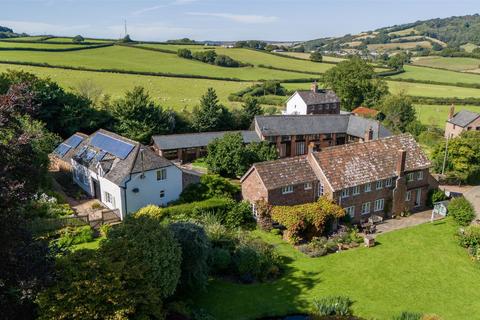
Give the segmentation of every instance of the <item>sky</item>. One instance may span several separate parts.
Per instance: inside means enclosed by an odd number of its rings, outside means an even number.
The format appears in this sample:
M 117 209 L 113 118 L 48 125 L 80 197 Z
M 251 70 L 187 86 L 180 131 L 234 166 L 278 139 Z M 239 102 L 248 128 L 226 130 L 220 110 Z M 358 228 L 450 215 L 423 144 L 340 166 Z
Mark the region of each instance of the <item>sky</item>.
M 226 41 L 255 39 L 277 41 L 299 41 L 331 36 L 339 36 L 349 33 L 353 34 L 382 27 L 428 19 L 456 15 L 474 14 L 480 12 L 479 0 L 287 0 L 45 0 L 0 0 L 0 25 L 10 27 L 15 31 L 31 34 L 48 34 L 70 36 L 79 34 L 85 37 L 110 38 L 118 38 L 124 36 L 124 21 L 127 20 L 127 30 L 133 40 L 162 41 L 187 37 L 196 40 L 217 40 Z

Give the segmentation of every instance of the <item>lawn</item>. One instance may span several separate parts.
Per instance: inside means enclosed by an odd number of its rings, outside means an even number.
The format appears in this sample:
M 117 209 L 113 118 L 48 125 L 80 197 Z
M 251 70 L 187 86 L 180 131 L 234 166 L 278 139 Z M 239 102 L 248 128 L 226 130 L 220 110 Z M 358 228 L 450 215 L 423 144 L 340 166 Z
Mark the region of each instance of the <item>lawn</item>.
M 108 94 L 115 98 L 123 96 L 125 91 L 133 89 L 136 85 L 145 87 L 152 97 L 163 106 L 179 110 L 185 107 L 190 109 L 194 106 L 198 104 L 200 97 L 206 92 L 209 87 L 214 87 L 221 102 L 229 107 L 238 106 L 239 103 L 228 102 L 228 95 L 247 87 L 252 84 L 248 82 L 238 82 L 198 79 L 176 78 L 122 74 L 95 72 L 71 70 L 58 69 L 43 67 L 35 67 L 4 64 L 0 64 L 0 73 L 8 69 L 17 70 L 22 70 L 34 73 L 40 77 L 49 77 L 66 89 L 75 91 L 78 86 L 86 82 L 89 82 L 101 89 L 104 94 Z
M 179 57 L 174 54 L 144 50 L 122 46 L 113 46 L 102 48 L 69 52 L 53 52 L 17 51 L 0 51 L 0 60 L 7 61 L 16 61 L 42 63 L 46 63 L 57 66 L 66 66 L 83 67 L 95 69 L 113 69 L 146 72 L 155 72 L 188 75 L 196 75 L 227 78 L 236 78 L 246 80 L 273 79 L 288 79 L 311 78 L 312 75 L 304 74 L 297 72 L 289 72 L 252 67 L 232 68 L 221 67 L 208 64 L 193 60 L 184 59 Z M 291 59 L 283 58 L 278 58 L 281 59 L 296 61 Z
M 423 124 L 436 126 L 443 129 L 445 126 L 445 121 L 447 120 L 450 107 L 449 105 L 425 105 L 415 104 L 416 113 L 418 118 Z M 464 109 L 480 113 L 480 106 L 462 105 L 456 105 L 455 108 L 456 112 Z
M 103 237 L 99 237 L 90 242 L 73 245 L 71 248 L 72 251 L 76 251 L 82 249 L 86 249 L 95 250 L 99 248 L 100 242 L 104 239 L 106 239 Z
M 477 84 L 480 83 L 480 75 L 443 70 L 428 68 L 417 66 L 409 65 L 405 65 L 404 68 L 406 72 L 396 75 L 389 77 L 395 79 L 411 79 L 427 81 L 433 81 L 456 84 L 457 83 L 473 83 Z
M 431 67 L 446 69 L 454 71 L 467 72 L 480 72 L 480 59 L 460 57 L 450 57 L 430 56 L 425 57 L 414 58 L 413 65 Z
M 361 248 L 317 258 L 310 258 L 302 254 L 276 236 L 261 232 L 262 237 L 277 246 L 277 250 L 286 259 L 286 270 L 283 277 L 274 282 L 245 285 L 218 280 L 212 281 L 208 291 L 196 299 L 197 305 L 209 311 L 218 319 L 255 319 L 262 316 L 281 315 L 308 311 L 313 298 L 331 295 L 345 295 L 354 300 L 353 309 L 355 314 L 363 317 L 379 319 L 389 319 L 394 315 L 406 310 L 427 313 L 436 313 L 446 320 L 469 319 L 480 310 L 480 292 L 477 287 L 480 280 L 480 270 L 469 258 L 466 250 L 457 245 L 454 234 L 458 228 L 447 221 L 438 221 L 433 224 L 426 224 L 377 236 L 379 245 L 373 248 Z

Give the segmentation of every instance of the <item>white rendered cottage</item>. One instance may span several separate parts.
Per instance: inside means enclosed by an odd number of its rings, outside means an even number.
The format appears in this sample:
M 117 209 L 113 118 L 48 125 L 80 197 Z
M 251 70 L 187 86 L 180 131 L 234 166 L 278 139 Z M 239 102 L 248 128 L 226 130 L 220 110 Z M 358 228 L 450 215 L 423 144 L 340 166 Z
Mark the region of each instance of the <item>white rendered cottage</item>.
M 73 135 L 58 146 L 52 155 L 57 159 L 70 164 L 74 181 L 91 196 L 96 198 L 109 208 L 116 211 L 122 221 L 128 213 L 132 213 L 145 206 L 151 204 L 162 206 L 178 198 L 183 188 L 183 174 L 182 170 L 166 159 L 158 155 L 147 147 L 137 142 L 101 129 L 89 136 L 79 133 Z
M 286 108 L 282 113 L 286 115 L 304 115 L 327 114 L 340 114 L 340 101 L 336 94 L 331 90 L 319 89 L 317 83 L 312 83 L 311 90 L 296 91 L 286 102 Z

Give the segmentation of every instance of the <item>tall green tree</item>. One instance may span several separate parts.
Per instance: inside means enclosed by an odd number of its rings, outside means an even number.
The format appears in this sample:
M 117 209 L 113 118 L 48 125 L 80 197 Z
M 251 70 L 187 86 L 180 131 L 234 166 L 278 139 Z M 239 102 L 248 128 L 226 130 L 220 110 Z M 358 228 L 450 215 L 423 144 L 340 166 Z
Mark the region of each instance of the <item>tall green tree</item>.
M 358 57 L 355 57 L 349 60 L 343 61 L 327 71 L 324 76 L 324 81 L 325 85 L 335 91 L 340 98 L 342 107 L 349 111 L 363 104 L 370 106 L 376 106 L 379 102 L 388 92 L 388 88 L 386 83 L 383 79 L 376 78 L 373 66 Z
M 208 153 L 206 159 L 206 161 L 209 171 L 219 174 L 225 177 L 238 177 L 243 175 L 250 167 L 253 163 L 277 159 L 278 155 L 274 146 L 270 145 L 268 142 L 252 143 L 246 146 L 240 133 L 226 133 L 223 138 L 216 139 L 208 145 Z
M 381 110 L 385 117 L 383 122 L 387 127 L 391 129 L 395 132 L 405 133 L 409 127 L 414 129 L 413 125 L 411 125 L 415 122 L 416 118 L 415 108 L 414 107 L 411 98 L 407 96 L 403 91 L 398 94 L 394 94 L 386 96 L 382 103 Z
M 169 110 L 165 110 L 154 102 L 143 87 L 136 87 L 132 90 L 126 92 L 125 97 L 114 102 L 111 108 L 115 121 L 114 130 L 119 134 L 129 138 L 146 144 L 150 142 L 152 134 L 162 134 L 171 133 L 175 125 L 175 115 Z
M 192 113 L 192 126 L 196 131 L 201 132 L 216 131 L 228 129 L 232 126 L 232 115 L 224 106 L 220 104 L 217 94 L 213 88 L 208 88 L 207 92 L 201 97 L 200 103 L 200 107 L 195 107 Z
M 310 60 L 316 62 L 322 62 L 323 58 L 322 54 L 319 51 L 315 51 L 310 54 Z
M 261 115 L 264 113 L 262 108 L 258 101 L 259 100 L 254 97 L 247 97 L 241 108 L 240 113 L 240 117 L 239 121 L 241 130 L 242 129 L 248 129 L 252 123 L 255 116 L 257 115 Z

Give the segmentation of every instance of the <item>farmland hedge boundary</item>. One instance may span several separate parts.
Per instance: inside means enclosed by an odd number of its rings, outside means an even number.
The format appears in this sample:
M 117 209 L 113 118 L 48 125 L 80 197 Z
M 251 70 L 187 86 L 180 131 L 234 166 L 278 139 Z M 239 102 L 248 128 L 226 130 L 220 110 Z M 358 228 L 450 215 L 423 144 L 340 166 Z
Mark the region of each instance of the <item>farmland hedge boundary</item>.
M 480 106 L 480 98 L 468 97 L 470 98 L 445 97 L 447 98 L 435 97 L 410 96 L 412 101 L 413 102 L 418 104 L 433 105 L 449 105 L 453 104 L 458 105 L 471 105 Z
M 79 45 L 78 47 L 68 48 L 58 48 L 60 49 L 52 48 L 44 48 L 24 47 L 0 48 L 0 51 L 31 51 L 52 52 L 61 52 L 76 51 L 94 49 L 106 47 L 114 45 L 109 43 L 110 44 L 101 44 L 86 46 Z M 45 44 L 45 42 L 42 43 Z
M 458 83 L 445 82 L 430 80 L 422 80 L 407 78 L 403 79 L 397 78 L 390 78 L 386 77 L 386 79 L 390 81 L 403 82 L 416 83 L 427 84 L 438 85 L 453 86 L 458 87 L 471 88 L 480 89 L 480 82 L 479 84 L 475 83 L 468 83 L 456 82 Z

